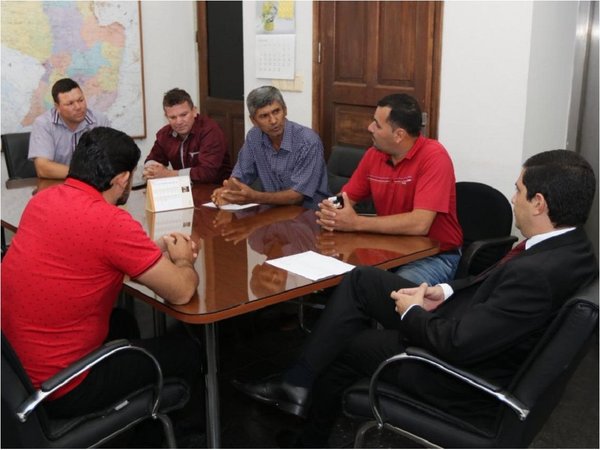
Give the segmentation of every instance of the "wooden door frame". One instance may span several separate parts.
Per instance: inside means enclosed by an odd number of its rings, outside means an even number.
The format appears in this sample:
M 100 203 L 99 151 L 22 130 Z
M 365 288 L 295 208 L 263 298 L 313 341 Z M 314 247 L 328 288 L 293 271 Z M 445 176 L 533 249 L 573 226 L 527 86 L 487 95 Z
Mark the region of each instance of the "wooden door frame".
M 207 38 L 208 31 L 206 25 L 207 19 L 206 0 L 196 0 L 197 22 L 196 42 L 198 47 L 199 57 L 199 61 L 203 61 L 205 63 L 199 65 L 199 99 L 200 103 L 199 107 L 201 114 L 207 114 L 208 81 L 208 66 L 207 68 L 208 54 Z
M 438 136 L 439 114 L 440 92 L 441 62 L 441 56 L 443 21 L 443 1 L 434 1 L 434 19 L 433 44 L 431 98 L 431 110 L 429 116 L 429 137 L 436 140 Z M 312 74 L 313 72 L 313 84 L 312 107 L 313 112 L 312 127 L 315 132 L 321 134 L 320 126 L 323 118 L 321 104 L 323 84 L 322 81 L 323 76 L 321 71 L 322 67 L 319 60 L 320 47 L 319 49 L 321 25 L 321 1 L 313 2 L 313 41 L 312 45 L 313 55 Z

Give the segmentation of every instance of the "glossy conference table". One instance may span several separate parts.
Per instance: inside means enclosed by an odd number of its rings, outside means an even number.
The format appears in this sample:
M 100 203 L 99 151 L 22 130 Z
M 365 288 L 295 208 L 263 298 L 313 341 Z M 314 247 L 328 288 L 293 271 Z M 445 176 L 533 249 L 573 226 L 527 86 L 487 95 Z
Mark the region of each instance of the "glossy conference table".
M 199 274 L 200 282 L 197 292 L 186 305 L 171 305 L 147 288 L 132 281 L 125 281 L 125 291 L 170 316 L 185 323 L 203 325 L 204 340 L 208 447 L 220 447 L 220 410 L 217 374 L 217 322 L 308 294 L 317 290 L 337 285 L 341 281 L 342 275 L 314 281 L 267 264 L 267 260 L 310 250 L 335 257 L 354 265 L 369 265 L 387 269 L 438 253 L 438 243 L 425 237 L 389 236 L 365 233 L 324 232 L 315 222 L 314 212 L 298 206 L 255 207 L 235 212 L 213 209 L 201 205 L 207 202 L 214 187 L 210 185 L 195 185 L 193 191 L 195 208 L 157 213 L 145 212 L 145 189 L 132 191 L 126 209 L 140 222 L 153 239 L 172 231 L 188 232 L 201 248 L 195 266 Z M 31 179 L 8 182 L 10 187 L 2 189 L 2 226 L 16 231 L 23 209 L 34 191 L 57 183 L 52 181 Z

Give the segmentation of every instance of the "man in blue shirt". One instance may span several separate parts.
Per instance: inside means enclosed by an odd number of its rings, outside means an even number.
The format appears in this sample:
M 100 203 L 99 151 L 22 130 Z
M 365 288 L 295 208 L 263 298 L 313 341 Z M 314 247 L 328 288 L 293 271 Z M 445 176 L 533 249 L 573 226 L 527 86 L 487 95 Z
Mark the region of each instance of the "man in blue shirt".
M 315 210 L 320 201 L 329 196 L 327 174 L 322 142 L 317 134 L 309 128 L 286 119 L 287 109 L 280 91 L 273 86 L 264 86 L 255 89 L 249 94 L 246 101 L 253 127 L 246 136 L 246 140 L 239 153 L 237 162 L 229 179 L 224 181 L 223 186 L 212 193 L 212 199 L 217 206 L 229 203 L 241 204 L 253 203 L 283 205 L 292 204 L 301 204 L 305 207 Z M 250 187 L 258 178 L 264 191 L 259 191 Z

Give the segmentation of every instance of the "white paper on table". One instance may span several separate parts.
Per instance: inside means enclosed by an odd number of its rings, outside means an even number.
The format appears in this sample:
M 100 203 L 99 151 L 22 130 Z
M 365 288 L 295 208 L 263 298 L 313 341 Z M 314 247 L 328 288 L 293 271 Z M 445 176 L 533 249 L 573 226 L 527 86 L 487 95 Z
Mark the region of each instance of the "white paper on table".
M 313 281 L 345 273 L 353 269 L 353 265 L 346 263 L 332 257 L 325 256 L 312 251 L 308 251 L 302 253 L 270 260 L 267 261 L 269 264 L 300 275 Z
M 256 206 L 259 204 L 255 203 L 243 204 L 242 205 L 238 204 L 226 204 L 219 207 L 213 202 L 208 202 L 201 205 L 211 208 L 216 208 L 229 211 L 235 211 L 244 209 Z

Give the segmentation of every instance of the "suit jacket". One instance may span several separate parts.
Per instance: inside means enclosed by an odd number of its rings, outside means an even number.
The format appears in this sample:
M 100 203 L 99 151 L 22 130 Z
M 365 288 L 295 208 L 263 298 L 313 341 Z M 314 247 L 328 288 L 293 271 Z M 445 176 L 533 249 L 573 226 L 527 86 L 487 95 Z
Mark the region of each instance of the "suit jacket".
M 488 380 L 507 385 L 562 305 L 582 286 L 592 281 L 598 272 L 598 264 L 591 245 L 584 231 L 579 229 L 545 240 L 496 268 L 482 281 L 458 280 L 450 284 L 456 289 L 454 295 L 432 313 L 419 308 L 411 308 L 403 319 L 401 332 L 405 344 L 426 348 L 443 359 L 460 367 L 466 368 Z M 489 405 L 489 399 L 480 399 L 483 403 L 476 401 L 474 391 L 457 386 L 454 381 L 417 367 L 413 370 L 401 370 L 400 375 L 402 386 L 413 386 L 418 395 L 435 399 L 436 404 L 446 401 L 453 413 L 458 413 L 454 407 L 478 414 Z M 436 377 L 435 381 L 423 381 L 429 377 Z

